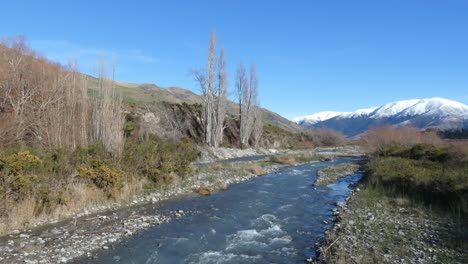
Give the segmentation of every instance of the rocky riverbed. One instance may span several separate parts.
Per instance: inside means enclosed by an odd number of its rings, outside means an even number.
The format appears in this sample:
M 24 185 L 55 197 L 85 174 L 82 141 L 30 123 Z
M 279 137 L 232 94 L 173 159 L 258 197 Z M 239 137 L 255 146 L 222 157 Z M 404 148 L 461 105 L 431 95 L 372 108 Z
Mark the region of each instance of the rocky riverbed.
M 115 204 L 106 208 L 95 208 L 101 212 L 93 213 L 86 211 L 66 220 L 26 230 L 16 230 L 11 234 L 0 238 L 0 263 L 64 263 L 81 256 L 91 256 L 98 249 L 107 250 L 120 241 L 135 234 L 151 227 L 191 213 L 187 211 L 174 211 L 164 215 L 156 214 L 159 203 L 165 200 L 179 196 L 194 195 L 193 190 L 199 188 L 207 188 L 211 192 L 224 189 L 231 184 L 243 182 L 257 176 L 255 173 L 236 175 L 223 170 L 211 173 L 198 173 L 182 184 L 169 189 L 136 198 L 128 204 Z M 265 173 L 274 172 L 283 166 L 276 165 L 265 168 Z
M 180 196 L 194 195 L 193 191 L 203 187 L 211 192 L 225 189 L 231 184 L 242 182 L 262 174 L 276 171 L 285 165 L 273 165 L 262 168 L 262 172 L 254 172 L 237 174 L 228 167 L 220 170 L 196 172 L 193 176 L 176 185 L 171 186 L 167 189 L 156 191 L 146 195 L 140 195 L 127 202 L 111 204 L 85 210 L 78 214 L 64 220 L 55 220 L 47 222 L 39 222 L 27 230 L 16 230 L 10 234 L 0 238 L 0 263 L 66 263 L 81 256 L 92 256 L 96 250 L 106 250 L 124 239 L 153 226 L 168 222 L 173 219 L 193 213 L 189 211 L 176 211 L 163 214 L 155 214 L 157 206 L 165 200 Z M 354 148 L 351 154 L 347 148 L 346 151 L 333 151 L 333 156 L 349 154 L 355 156 Z M 293 151 L 287 153 L 300 153 L 305 151 Z M 248 166 L 253 163 L 243 162 Z
M 431 210 L 420 205 L 415 204 L 406 198 L 391 198 L 375 193 L 371 190 L 366 190 L 359 192 L 359 187 L 351 197 L 349 203 L 339 203 L 338 208 L 333 211 L 337 221 L 333 228 L 328 231 L 326 241 L 320 246 L 318 262 L 333 263 L 468 263 L 468 247 L 466 237 L 466 231 L 463 227 L 463 223 L 445 214 Z

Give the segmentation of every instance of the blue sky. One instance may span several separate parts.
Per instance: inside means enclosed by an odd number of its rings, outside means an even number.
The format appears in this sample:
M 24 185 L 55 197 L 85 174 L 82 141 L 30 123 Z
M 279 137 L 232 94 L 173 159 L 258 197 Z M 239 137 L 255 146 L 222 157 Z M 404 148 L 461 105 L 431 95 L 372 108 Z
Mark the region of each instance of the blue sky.
M 199 92 L 190 71 L 205 66 L 210 31 L 216 29 L 220 46 L 226 49 L 232 89 L 236 66 L 242 60 L 245 64 L 256 63 L 260 85 L 261 105 L 289 118 L 326 110 L 347 111 L 379 105 L 391 101 L 414 98 L 442 97 L 468 103 L 468 1 L 393 0 L 385 1 L 244 1 L 97 1 L 26 1 L 16 0 L 3 3 L 0 19 L 0 37 L 25 36 L 32 47 L 51 59 L 66 63 L 69 57 L 77 58 L 81 71 L 94 75 L 100 51 L 104 52 L 117 63 L 116 80 L 139 83 L 154 83 L 161 86 L 178 86 Z

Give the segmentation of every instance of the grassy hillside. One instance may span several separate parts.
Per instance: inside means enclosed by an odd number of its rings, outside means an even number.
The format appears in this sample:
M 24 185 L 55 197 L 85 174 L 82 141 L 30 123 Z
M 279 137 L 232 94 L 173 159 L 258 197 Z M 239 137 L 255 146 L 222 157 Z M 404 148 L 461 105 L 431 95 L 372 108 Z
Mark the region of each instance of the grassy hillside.
M 119 82 L 115 82 L 115 86 L 117 90 L 122 96 L 123 102 L 129 105 L 144 107 L 162 103 L 179 104 L 183 103 L 190 104 L 201 104 L 201 96 L 188 90 L 178 87 L 171 87 L 163 88 L 153 84 L 135 84 Z M 276 113 L 263 108 L 262 109 L 262 113 L 265 123 L 276 126 L 282 129 L 295 133 L 303 131 L 303 128 Z M 229 100 L 228 111 L 233 118 L 238 118 L 238 104 Z M 87 76 L 91 87 L 96 86 L 97 84 L 97 79 L 91 76 Z

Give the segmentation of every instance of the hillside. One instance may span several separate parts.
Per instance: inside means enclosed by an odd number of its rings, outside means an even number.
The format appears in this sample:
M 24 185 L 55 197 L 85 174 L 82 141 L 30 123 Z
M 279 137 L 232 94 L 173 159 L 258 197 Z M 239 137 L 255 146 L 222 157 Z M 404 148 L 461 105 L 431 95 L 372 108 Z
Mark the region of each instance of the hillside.
M 186 89 L 178 87 L 169 87 L 165 88 L 152 84 L 136 84 L 119 82 L 115 82 L 117 90 L 122 96 L 123 102 L 127 104 L 141 109 L 144 108 L 155 107 L 156 105 L 169 104 L 180 104 L 185 103 L 189 105 L 200 104 L 201 102 L 201 96 L 194 93 Z M 276 113 L 262 107 L 262 113 L 265 123 L 273 125 L 293 133 L 301 132 L 303 128 L 295 123 L 283 117 Z M 228 112 L 232 118 L 237 119 L 239 110 L 237 103 L 229 101 Z M 97 79 L 91 76 L 87 76 L 91 87 L 97 84 Z
M 352 112 L 323 112 L 308 116 L 295 118 L 295 122 L 305 127 L 325 127 L 337 130 L 349 137 L 357 136 L 366 131 L 371 127 L 388 124 L 399 126 L 404 125 L 413 125 L 422 129 L 430 128 L 447 129 L 456 129 L 463 128 L 468 126 L 468 106 L 458 102 L 440 98 L 430 98 L 426 99 L 416 99 L 393 102 L 377 107 L 362 109 Z

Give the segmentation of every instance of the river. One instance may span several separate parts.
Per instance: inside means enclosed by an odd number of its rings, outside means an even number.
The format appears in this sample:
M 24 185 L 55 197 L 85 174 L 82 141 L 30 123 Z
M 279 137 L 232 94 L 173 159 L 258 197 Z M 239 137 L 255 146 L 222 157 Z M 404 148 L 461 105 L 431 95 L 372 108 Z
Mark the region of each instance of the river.
M 98 253 L 97 257 L 91 259 L 85 258 L 77 260 L 76 263 L 208 263 L 304 263 L 305 259 L 315 255 L 315 243 L 322 238 L 332 219 L 332 211 L 337 201 L 343 201 L 350 193 L 348 186 L 362 177 L 360 173 L 343 178 L 336 183 L 323 187 L 312 186 L 317 170 L 323 167 L 353 161 L 349 159 L 340 159 L 333 161 L 313 163 L 284 168 L 278 172 L 256 178 L 250 181 L 230 186 L 228 190 L 205 197 L 192 197 L 164 202 L 157 210 L 164 212 L 184 210 L 193 213 L 165 224 L 154 227 L 116 245 L 112 248 Z

